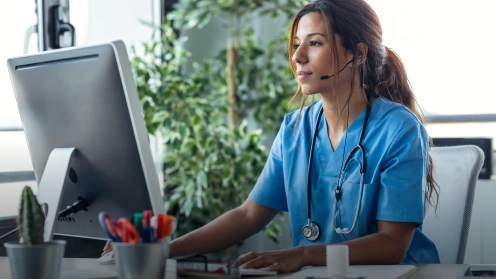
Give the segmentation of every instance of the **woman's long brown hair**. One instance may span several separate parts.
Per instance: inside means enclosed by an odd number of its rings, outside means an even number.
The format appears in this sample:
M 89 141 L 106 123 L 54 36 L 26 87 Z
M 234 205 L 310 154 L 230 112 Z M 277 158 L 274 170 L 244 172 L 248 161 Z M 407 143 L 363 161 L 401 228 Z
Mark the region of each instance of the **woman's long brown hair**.
M 372 8 L 363 0 L 314 0 L 300 10 L 293 20 L 288 39 L 288 50 L 290 66 L 296 78 L 296 65 L 291 59 L 295 51 L 293 46 L 299 20 L 306 14 L 314 12 L 320 13 L 326 22 L 330 32 L 333 56 L 337 58 L 335 34 L 340 37 L 342 46 L 356 55 L 359 53 L 357 47 L 359 43 L 365 44 L 368 48 L 365 62 L 358 66 L 364 92 L 370 92 L 405 106 L 416 115 L 421 122 L 425 124 L 425 119 L 410 85 L 404 65 L 398 55 L 391 49 L 382 45 L 382 29 L 378 17 Z M 436 208 L 439 196 L 439 188 L 433 178 L 433 166 L 432 157 L 428 155 L 427 189 L 424 194 L 424 199 Z M 300 113 L 308 96 L 301 93 L 301 86 L 298 82 L 298 88 L 295 94 L 289 102 L 291 108 L 296 101 L 301 98 Z M 353 83 L 356 64 L 353 62 L 351 81 Z M 429 136 L 429 146 L 432 147 L 432 140 Z M 337 59 L 334 60 L 334 65 L 337 69 Z

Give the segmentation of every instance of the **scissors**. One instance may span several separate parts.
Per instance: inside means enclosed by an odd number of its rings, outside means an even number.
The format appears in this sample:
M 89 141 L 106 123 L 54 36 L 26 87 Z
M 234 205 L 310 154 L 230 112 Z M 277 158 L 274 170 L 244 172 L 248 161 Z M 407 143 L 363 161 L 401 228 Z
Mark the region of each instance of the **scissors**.
M 99 212 L 99 220 L 100 224 L 107 235 L 113 242 L 122 242 L 127 243 L 134 244 L 138 243 L 140 239 L 140 235 L 138 231 L 135 227 L 130 221 L 125 218 L 119 218 L 115 224 L 112 221 L 109 214 L 105 212 Z

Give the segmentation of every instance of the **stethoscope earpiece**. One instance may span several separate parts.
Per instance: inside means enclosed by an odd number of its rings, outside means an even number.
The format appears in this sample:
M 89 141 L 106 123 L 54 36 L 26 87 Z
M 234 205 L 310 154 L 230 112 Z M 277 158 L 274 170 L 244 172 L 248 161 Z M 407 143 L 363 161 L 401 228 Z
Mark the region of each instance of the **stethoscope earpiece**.
M 346 234 L 350 232 L 351 231 L 347 228 L 336 228 L 335 230 L 337 234 Z

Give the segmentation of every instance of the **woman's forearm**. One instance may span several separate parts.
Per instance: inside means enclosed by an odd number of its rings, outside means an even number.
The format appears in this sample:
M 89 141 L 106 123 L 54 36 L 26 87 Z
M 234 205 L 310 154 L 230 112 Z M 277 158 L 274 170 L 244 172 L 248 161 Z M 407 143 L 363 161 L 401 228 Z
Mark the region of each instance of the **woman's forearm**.
M 239 242 L 253 233 L 249 226 L 244 214 L 240 208 L 235 208 L 206 225 L 171 242 L 170 251 L 170 257 L 192 254 L 197 254 L 209 253 L 227 248 Z
M 392 239 L 387 233 L 377 233 L 341 243 L 340 244 L 348 245 L 349 249 L 349 260 L 351 265 L 369 264 L 398 264 L 403 260 L 406 250 Z M 326 265 L 326 245 L 314 245 L 310 246 L 306 246 L 304 250 L 304 262 L 306 266 L 319 266 Z
M 200 254 L 209 253 L 225 249 L 233 245 L 238 243 L 261 230 L 277 213 L 276 211 L 263 207 L 249 200 L 245 204 L 226 213 L 204 226 L 177 239 L 171 242 L 170 249 L 170 256 L 172 257 L 193 254 Z

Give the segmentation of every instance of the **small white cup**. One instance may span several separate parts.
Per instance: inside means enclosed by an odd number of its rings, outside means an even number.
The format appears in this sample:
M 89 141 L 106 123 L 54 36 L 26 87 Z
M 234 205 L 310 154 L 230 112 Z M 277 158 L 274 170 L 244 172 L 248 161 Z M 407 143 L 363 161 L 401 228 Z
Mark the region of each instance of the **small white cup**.
M 347 245 L 342 245 L 336 244 L 338 245 L 326 245 L 326 258 L 327 272 L 330 279 L 346 278 L 349 267 L 349 250 Z

